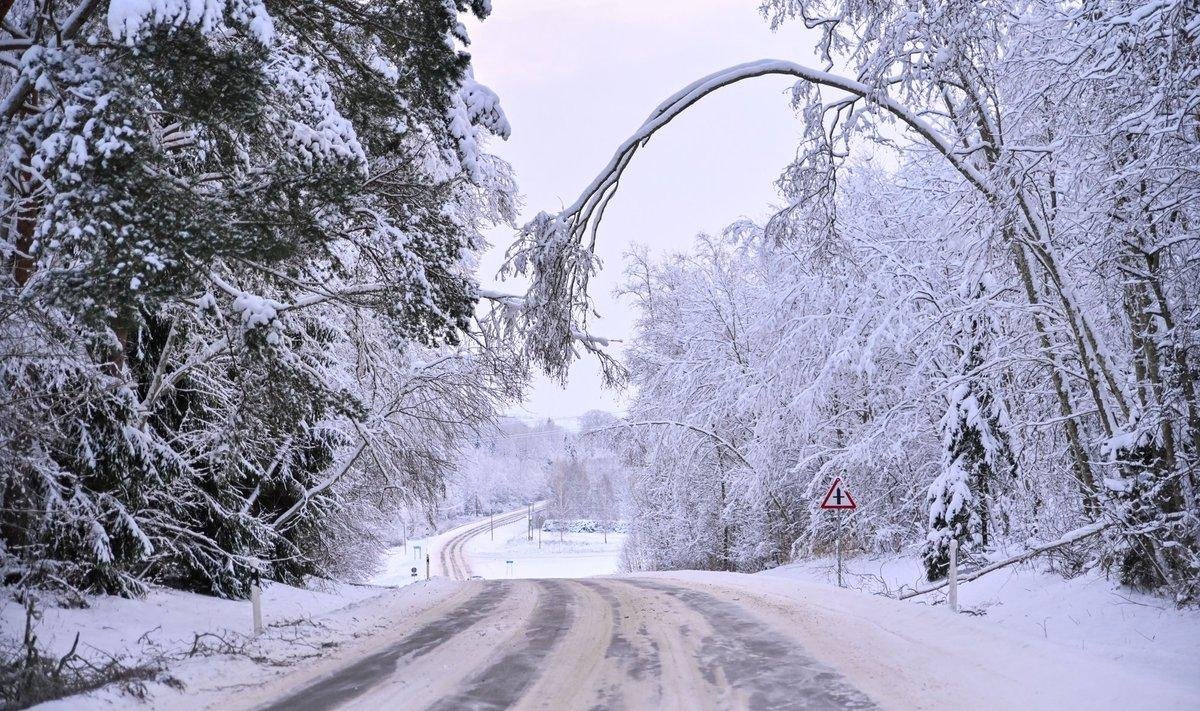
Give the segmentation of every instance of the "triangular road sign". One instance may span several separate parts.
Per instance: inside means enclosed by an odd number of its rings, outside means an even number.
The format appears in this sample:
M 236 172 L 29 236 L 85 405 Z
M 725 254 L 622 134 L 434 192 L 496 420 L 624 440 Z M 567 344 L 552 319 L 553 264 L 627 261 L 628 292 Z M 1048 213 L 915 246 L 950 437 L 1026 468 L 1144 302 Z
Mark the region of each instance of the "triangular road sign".
M 843 483 L 839 476 L 833 482 L 828 492 L 822 502 L 820 508 L 825 509 L 848 509 L 852 510 L 858 508 L 849 491 Z

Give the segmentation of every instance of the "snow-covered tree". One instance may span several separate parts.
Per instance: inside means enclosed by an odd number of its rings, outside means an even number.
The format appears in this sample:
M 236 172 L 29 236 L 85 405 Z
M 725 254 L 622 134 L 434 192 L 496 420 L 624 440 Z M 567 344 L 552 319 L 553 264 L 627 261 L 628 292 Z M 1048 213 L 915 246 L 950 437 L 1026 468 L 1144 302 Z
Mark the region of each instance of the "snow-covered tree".
M 963 557 L 968 560 L 976 553 L 986 551 L 989 546 L 993 522 L 994 500 L 1010 485 L 1016 464 L 1008 442 L 1006 407 L 993 391 L 984 368 L 991 362 L 991 346 L 995 336 L 991 328 L 991 320 L 981 308 L 989 292 L 984 281 L 979 281 L 969 290 L 968 308 L 955 335 L 955 345 L 961 349 L 956 380 L 951 380 L 947 408 L 939 425 L 944 449 L 942 469 L 929 488 L 928 532 L 923 557 L 929 580 L 945 577 L 948 565 L 950 540 L 957 540 Z
M 842 309 L 854 326 L 922 322 L 911 314 L 946 309 L 943 296 L 965 274 L 954 273 L 985 252 L 1001 298 L 988 300 L 1014 327 L 1003 347 L 1004 363 L 989 365 L 1014 416 L 1013 429 L 1026 473 L 1012 494 L 1033 510 L 1019 525 L 1028 533 L 1113 521 L 1099 559 L 1119 569 L 1126 581 L 1192 600 L 1200 586 L 1200 508 L 1196 496 L 1200 427 L 1196 361 L 1197 175 L 1197 7 L 1188 1 L 1106 0 L 1081 6 L 1049 2 L 964 3 L 857 0 L 768 0 L 762 7 L 773 25 L 800 20 L 816 32 L 821 69 L 785 60 L 759 60 L 716 71 L 665 99 L 573 203 L 557 215 L 540 215 L 523 230 L 512 263 L 532 276 L 528 303 L 549 306 L 529 311 L 548 336 L 538 344 L 545 367 L 561 371 L 575 354 L 572 334 L 583 329 L 591 310 L 586 290 L 601 220 L 636 152 L 685 110 L 721 88 L 767 74 L 795 77 L 793 98 L 803 125 L 803 143 L 779 182 L 788 205 L 763 227 L 764 242 L 809 263 L 796 271 L 826 269 L 829 262 L 867 272 L 868 293 L 881 288 L 880 309 Z M 902 433 L 896 414 L 913 410 L 899 401 L 870 399 L 903 383 L 906 397 L 929 395 L 922 381 L 944 379 L 949 335 L 935 321 L 924 332 L 886 326 L 858 344 L 845 340 L 816 375 L 793 370 L 793 377 L 821 386 L 848 361 L 878 366 L 882 333 L 911 337 L 882 382 L 872 382 L 879 370 L 841 379 L 826 405 L 835 461 L 844 461 L 878 421 L 877 437 Z M 748 416 L 720 422 L 703 411 L 707 432 L 742 450 L 750 471 L 793 471 L 790 461 L 755 451 L 762 419 Z M 871 214 L 845 190 L 875 150 L 898 167 L 884 182 L 897 199 L 890 214 Z M 909 235 L 909 245 L 881 250 L 860 235 L 889 235 L 889 223 Z M 775 395 L 747 381 L 725 395 L 738 403 Z M 819 299 L 779 318 L 798 321 L 825 313 Z M 834 282 L 836 298 L 853 299 L 862 282 Z M 914 476 L 902 466 L 875 474 L 885 482 L 902 471 L 908 493 Z M 774 386 L 788 371 L 766 368 L 758 377 Z M 1038 491 L 1072 492 L 1070 500 L 1044 501 Z M 777 293 L 792 294 L 793 284 L 780 278 Z M 817 430 L 806 422 L 797 436 L 810 439 Z M 825 455 L 800 458 L 802 468 Z M 664 398 L 678 414 L 678 396 Z M 737 474 L 736 481 L 771 480 Z
M 5 215 L 0 378 L 0 563 L 6 583 L 37 583 L 130 594 L 152 579 L 223 595 L 243 595 L 256 574 L 288 581 L 344 570 L 338 548 L 399 503 L 440 492 L 454 443 L 517 391 L 511 350 L 485 345 L 473 316 L 478 295 L 472 264 L 484 224 L 512 220 L 513 187 L 506 166 L 482 150 L 488 135 L 506 136 L 509 128 L 494 94 L 472 78 L 459 13 L 488 14 L 484 2 L 162 2 L 30 1 L 0 4 L 4 43 L 0 137 L 4 150 L 0 196 Z

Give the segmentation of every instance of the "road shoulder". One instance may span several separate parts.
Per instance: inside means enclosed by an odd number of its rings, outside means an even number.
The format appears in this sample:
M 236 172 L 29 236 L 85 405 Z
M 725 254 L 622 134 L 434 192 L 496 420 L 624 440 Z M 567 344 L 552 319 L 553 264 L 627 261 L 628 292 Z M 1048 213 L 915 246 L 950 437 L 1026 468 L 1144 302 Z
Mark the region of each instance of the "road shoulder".
M 1017 636 L 980 621 L 945 610 L 822 585 L 732 573 L 681 571 L 637 576 L 679 582 L 736 602 L 804 647 L 815 658 L 834 669 L 885 708 L 908 709 L 970 708 L 975 709 L 1051 709 L 1074 708 L 1107 709 L 1193 709 L 1199 690 L 1167 678 L 1133 672 L 1109 660 L 1078 653 L 1034 639 Z

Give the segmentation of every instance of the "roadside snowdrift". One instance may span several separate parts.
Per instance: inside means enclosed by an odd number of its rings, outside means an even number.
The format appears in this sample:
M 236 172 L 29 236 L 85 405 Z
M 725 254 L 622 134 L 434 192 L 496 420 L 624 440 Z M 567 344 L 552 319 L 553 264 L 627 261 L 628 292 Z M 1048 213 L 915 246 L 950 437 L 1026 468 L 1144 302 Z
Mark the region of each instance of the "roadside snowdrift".
M 1200 674 L 1194 657 L 1200 641 L 1195 614 L 1178 613 L 1184 630 L 1135 664 L 1103 652 L 1104 645 L 1082 636 L 1101 628 L 1118 613 L 1110 602 L 1093 625 L 1081 626 L 1080 651 L 967 614 L 954 615 L 946 608 L 893 600 L 803 579 L 781 573 L 752 575 L 687 571 L 651 574 L 711 588 L 740 591 L 744 603 L 756 605 L 763 617 L 798 640 L 810 654 L 832 667 L 887 709 L 1195 709 L 1200 702 Z M 1040 604 L 1031 602 L 1026 614 L 1038 610 L 1047 619 L 1087 613 L 1069 597 L 1056 599 L 1050 591 Z M 1118 626 L 1128 631 L 1138 627 L 1126 617 Z M 1160 668 L 1153 663 L 1155 655 L 1170 661 Z

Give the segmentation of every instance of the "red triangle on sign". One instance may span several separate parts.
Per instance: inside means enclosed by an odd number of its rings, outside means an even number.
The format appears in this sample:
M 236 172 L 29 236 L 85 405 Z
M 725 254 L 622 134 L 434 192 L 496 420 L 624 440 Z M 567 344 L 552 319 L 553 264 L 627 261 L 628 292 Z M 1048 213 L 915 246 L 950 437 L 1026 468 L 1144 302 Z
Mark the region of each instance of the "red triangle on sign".
M 852 510 L 858 508 L 849 491 L 844 485 L 840 477 L 837 477 L 833 482 L 828 492 L 822 502 L 820 508 L 825 509 L 848 509 Z

